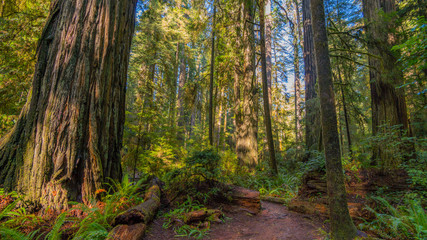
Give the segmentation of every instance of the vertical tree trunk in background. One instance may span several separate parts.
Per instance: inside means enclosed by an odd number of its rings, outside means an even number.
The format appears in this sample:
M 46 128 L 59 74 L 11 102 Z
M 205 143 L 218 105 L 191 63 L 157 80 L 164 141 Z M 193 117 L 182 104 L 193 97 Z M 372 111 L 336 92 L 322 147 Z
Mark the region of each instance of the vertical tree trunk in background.
M 216 13 L 216 9 L 215 0 L 213 3 L 213 12 L 212 29 L 211 56 L 210 73 L 209 104 L 209 143 L 212 147 L 214 143 L 213 131 L 214 133 L 214 127 L 213 106 L 213 95 L 214 75 L 215 55 L 215 26 L 216 22 L 215 21 Z
M 272 104 L 271 87 L 272 89 L 272 26 L 271 5 L 271 0 L 265 0 L 265 18 L 264 16 L 265 22 L 265 37 L 266 59 L 266 74 L 267 78 L 268 94 L 269 103 Z
M 274 145 L 272 132 L 270 112 L 270 105 L 268 85 L 267 74 L 266 44 L 265 23 L 264 6 L 265 2 L 262 0 L 260 2 L 259 16 L 260 16 L 261 50 L 262 77 L 263 96 L 264 108 L 264 121 L 266 128 L 267 141 L 270 158 L 270 166 L 272 171 L 276 176 L 278 173 L 277 164 L 276 162 Z M 271 77 L 271 71 L 270 73 L 270 79 Z M 271 55 L 270 58 L 271 61 Z
M 28 199 L 40 203 L 45 207 L 56 209 L 66 208 L 69 200 L 75 201 L 88 200 L 109 178 L 117 180 L 121 178 L 120 152 L 122 144 L 123 127 L 125 114 L 125 95 L 128 61 L 132 36 L 134 27 L 136 0 L 117 1 L 73 0 L 54 0 L 51 5 L 51 11 L 38 45 L 37 59 L 31 92 L 16 124 L 10 133 L 0 141 L 0 181 L 8 191 L 14 189 L 25 194 Z
M 178 130 L 178 134 L 177 138 L 182 141 L 185 139 L 185 131 L 184 126 L 185 122 L 184 109 L 184 90 L 186 79 L 186 74 L 185 53 L 185 44 L 181 43 L 179 49 L 180 47 L 180 56 L 179 73 L 178 82 L 179 80 L 178 87 L 177 109 L 178 111 L 177 124 L 179 129 Z
M 332 239 L 352 239 L 356 237 L 357 231 L 350 217 L 347 202 L 346 192 L 339 147 L 339 138 L 337 128 L 337 120 L 330 62 L 324 10 L 323 0 L 310 0 L 313 28 L 316 66 L 322 66 L 317 68 L 317 73 L 319 84 L 322 130 L 326 163 L 327 187 L 330 213 L 331 235 Z
M 176 95 L 177 87 L 178 71 L 179 65 L 179 54 L 180 50 L 179 43 L 177 43 L 175 57 L 174 69 L 174 73 L 173 78 L 171 83 L 170 112 L 170 125 L 171 129 L 175 129 L 176 117 L 176 111 L 177 99 Z
M 223 95 L 223 88 L 220 86 L 221 89 L 219 95 L 217 102 L 219 110 L 218 113 L 217 125 L 216 130 L 217 128 L 216 134 L 217 136 L 215 140 L 216 140 L 216 146 L 218 150 L 219 150 L 221 138 L 221 124 L 223 113 L 223 109 L 224 109 L 223 105 L 225 101 L 224 102 Z
M 395 26 L 392 22 L 393 18 L 388 17 L 384 18 L 380 12 L 381 9 L 386 15 L 396 11 L 395 0 L 373 0 L 371 1 L 363 0 L 363 12 L 365 19 L 366 31 L 368 43 L 369 61 L 370 68 L 369 73 L 370 77 L 372 116 L 372 130 L 374 136 L 382 132 L 380 126 L 384 125 L 388 126 L 401 125 L 399 137 L 403 137 L 403 131 L 408 131 L 409 129 L 407 110 L 405 98 L 404 88 L 397 88 L 403 84 L 403 75 L 400 67 L 398 66 L 396 58 L 391 51 L 391 47 L 396 44 L 396 36 L 392 32 Z M 376 165 L 381 159 L 386 166 L 388 162 L 400 162 L 393 153 L 386 149 L 386 144 L 380 144 L 374 147 L 373 154 L 373 160 Z M 400 149 L 400 151 L 406 152 L 409 156 L 413 150 L 413 146 Z
M 306 109 L 305 120 L 305 133 L 306 149 L 311 150 L 318 149 L 321 134 L 320 119 L 320 112 L 316 90 L 316 69 L 314 55 L 314 46 L 313 39 L 311 18 L 310 7 L 310 0 L 302 0 L 303 14 L 303 26 L 304 32 L 303 36 L 304 40 L 304 53 L 305 85 L 305 105 Z
M 349 153 L 350 157 L 352 157 L 352 147 L 350 131 L 349 126 L 349 119 L 347 109 L 345 96 L 343 86 L 343 81 L 341 75 L 341 70 L 338 63 L 337 67 L 338 71 L 338 76 L 340 87 L 341 94 L 342 98 L 342 103 L 343 107 L 344 117 L 346 129 L 347 141 Z
M 237 26 L 237 38 L 241 38 L 241 40 L 237 40 L 238 54 L 239 58 L 243 59 L 243 65 L 237 64 L 234 74 L 235 81 L 234 85 L 236 124 L 235 138 L 236 142 L 236 151 L 240 164 L 253 168 L 258 164 L 257 128 L 258 121 L 257 114 L 257 85 L 255 77 L 255 54 L 253 17 L 254 11 L 254 0 L 243 0 L 243 10 L 241 20 L 242 30 L 241 32 Z M 243 91 L 239 90 L 242 84 Z M 242 73 L 243 77 L 239 77 Z
M 299 31 L 300 33 L 299 9 L 298 2 L 295 0 L 295 10 L 294 17 L 295 23 L 292 23 L 293 40 L 294 56 L 294 79 L 295 101 L 295 131 L 297 151 L 296 158 L 299 159 L 301 148 L 302 137 L 301 118 L 301 92 L 300 74 L 299 55 L 300 37 Z

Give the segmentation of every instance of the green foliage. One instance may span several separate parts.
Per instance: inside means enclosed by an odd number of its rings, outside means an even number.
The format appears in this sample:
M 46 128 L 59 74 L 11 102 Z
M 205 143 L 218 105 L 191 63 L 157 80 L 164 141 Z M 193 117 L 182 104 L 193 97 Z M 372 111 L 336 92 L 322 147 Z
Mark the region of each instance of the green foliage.
M 0 135 L 12 126 L 12 120 L 16 118 L 27 97 L 30 87 L 36 59 L 35 56 L 38 38 L 40 37 L 49 7 L 50 1 L 46 0 L 13 0 L 15 1 L 7 0 L 1 2 L 0 31 L 0 121 Z
M 220 166 L 221 160 L 219 154 L 212 149 L 208 149 L 194 152 L 190 157 L 184 160 L 184 167 L 175 169 L 169 172 L 165 176 L 165 181 L 167 184 L 166 188 L 170 191 L 176 194 L 186 192 L 187 195 L 205 203 L 209 201 L 211 197 L 217 195 L 221 190 L 213 186 L 213 183 L 220 180 L 221 176 L 220 175 L 221 170 Z
M 202 151 L 194 152 L 185 162 L 186 167 L 190 174 L 194 176 L 198 175 L 203 177 L 205 181 L 210 181 L 217 180 L 219 176 L 220 170 L 220 157 L 217 152 L 212 149 L 208 149 Z
M 378 160 L 378 164 L 381 168 L 386 169 L 395 169 L 399 167 L 403 163 L 406 158 L 412 157 L 413 152 L 408 156 L 404 149 L 409 147 L 414 144 L 416 138 L 412 137 L 406 137 L 407 135 L 406 131 L 402 130 L 402 125 L 395 125 L 391 126 L 387 124 L 384 124 L 378 127 L 379 130 L 375 136 L 368 137 L 367 141 L 370 145 L 370 149 L 375 149 L 376 146 L 381 146 L 382 151 L 382 158 Z
M 46 239 L 49 240 L 59 240 L 61 239 L 61 235 L 62 233 L 61 228 L 64 223 L 66 219 L 67 213 L 65 212 L 63 213 L 61 213 L 57 218 L 54 225 L 53 226 L 51 231 L 46 235 Z
M 140 191 L 143 187 L 142 183 L 146 181 L 146 178 L 142 178 L 136 183 L 130 181 L 126 174 L 121 182 L 111 181 L 108 193 L 102 189 L 98 190 L 97 195 L 103 200 L 98 203 L 95 199 L 88 205 L 70 202 L 70 204 L 75 204 L 75 206 L 69 210 L 58 215 L 53 225 L 48 232 L 43 233 L 39 231 L 34 231 L 27 235 L 20 232 L 20 227 L 24 226 L 34 228 L 38 226 L 47 224 L 46 220 L 34 214 L 27 213 L 24 207 L 17 208 L 18 200 L 11 203 L 0 212 L 0 220 L 4 220 L 0 224 L 0 234 L 3 239 L 37 239 L 42 236 L 47 240 L 56 240 L 61 239 L 64 230 L 63 226 L 65 222 L 69 222 L 73 223 L 70 228 L 76 230 L 72 239 L 80 240 L 87 239 L 104 239 L 108 236 L 108 231 L 112 228 L 111 224 L 116 216 L 129 208 L 130 206 L 143 201 Z M 84 218 L 73 217 L 72 212 L 81 212 Z
M 0 233 L 1 239 L 8 240 L 30 240 L 37 239 L 36 237 L 39 231 L 37 230 L 32 232 L 28 234 L 27 235 L 23 233 L 16 229 L 9 228 L 1 226 L 0 229 Z
M 379 203 L 383 213 L 368 207 L 367 208 L 370 212 L 375 213 L 376 218 L 373 222 L 361 224 L 360 227 L 364 229 L 368 229 L 375 232 L 383 238 L 390 239 L 427 239 L 427 215 L 424 209 L 421 205 L 419 201 L 412 199 L 406 199 L 406 205 L 395 207 L 383 198 L 379 197 L 373 197 L 373 199 Z
M 179 205 L 168 213 L 164 214 L 165 221 L 162 228 L 169 229 L 172 225 L 177 237 L 193 237 L 197 239 L 201 239 L 207 236 L 210 226 L 210 222 L 207 226 L 200 224 L 195 226 L 184 224 L 178 225 L 174 225 L 175 221 L 183 222 L 185 217 L 185 213 L 186 213 L 198 210 L 205 209 L 203 205 L 200 204 L 197 200 L 193 200 L 189 195 L 186 201 Z

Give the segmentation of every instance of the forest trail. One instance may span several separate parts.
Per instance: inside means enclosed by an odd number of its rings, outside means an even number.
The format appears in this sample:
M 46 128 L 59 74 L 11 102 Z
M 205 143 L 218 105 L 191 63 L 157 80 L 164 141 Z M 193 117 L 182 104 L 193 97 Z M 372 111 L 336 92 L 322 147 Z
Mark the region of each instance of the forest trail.
M 252 215 L 236 206 L 224 208 L 223 211 L 229 219 L 224 223 L 212 224 L 210 234 L 204 239 L 221 240 L 299 240 L 322 239 L 319 229 L 322 227 L 321 221 L 310 215 L 305 215 L 290 211 L 284 205 L 262 201 L 262 211 L 256 215 Z M 164 220 L 163 218 L 157 218 L 149 227 L 144 239 L 149 240 L 184 239 L 195 239 L 193 238 L 182 238 L 174 237 L 175 235 L 172 228 L 164 229 L 162 227 Z

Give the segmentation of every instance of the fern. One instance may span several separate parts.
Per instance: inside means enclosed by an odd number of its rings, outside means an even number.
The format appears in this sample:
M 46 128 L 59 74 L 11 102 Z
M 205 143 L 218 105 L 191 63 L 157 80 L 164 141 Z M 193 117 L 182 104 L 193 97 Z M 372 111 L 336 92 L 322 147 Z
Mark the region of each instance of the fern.
M 79 230 L 75 235 L 73 239 L 74 240 L 79 240 L 92 239 L 90 240 L 105 239 L 108 235 L 108 230 L 102 225 L 98 223 L 94 222 L 86 226 L 82 226 Z
M 45 239 L 48 240 L 60 240 L 62 231 L 60 231 L 60 230 L 66 219 L 66 216 L 67 212 L 63 212 L 65 213 L 62 213 L 58 216 L 52 229 L 47 235 Z

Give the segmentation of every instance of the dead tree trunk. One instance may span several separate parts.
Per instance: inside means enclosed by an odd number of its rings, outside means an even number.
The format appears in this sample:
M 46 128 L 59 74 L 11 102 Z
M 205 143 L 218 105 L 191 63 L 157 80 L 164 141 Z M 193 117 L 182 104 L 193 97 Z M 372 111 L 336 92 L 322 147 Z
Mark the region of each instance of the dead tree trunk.
M 91 197 L 109 178 L 119 180 L 121 176 L 120 154 L 125 113 L 125 99 L 126 79 L 131 40 L 134 27 L 136 0 L 113 1 L 77 0 L 53 0 L 51 6 L 51 10 L 40 39 L 37 51 L 37 62 L 31 92 L 16 124 L 11 132 L 0 141 L 0 181 L 8 191 L 14 189 L 25 194 L 28 199 L 56 209 L 67 208 L 67 200 L 84 201 Z

